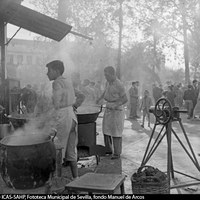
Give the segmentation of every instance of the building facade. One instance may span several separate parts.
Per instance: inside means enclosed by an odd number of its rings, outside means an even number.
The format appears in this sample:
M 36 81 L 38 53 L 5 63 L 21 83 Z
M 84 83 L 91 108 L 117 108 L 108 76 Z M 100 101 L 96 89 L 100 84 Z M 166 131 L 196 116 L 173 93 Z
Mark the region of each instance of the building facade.
M 7 78 L 19 79 L 20 80 L 20 84 L 23 88 L 26 84 L 31 84 L 33 85 L 38 83 L 39 82 L 43 82 L 46 78 L 45 69 L 44 64 L 47 58 L 49 50 L 50 50 L 50 45 L 48 42 L 44 42 L 32 40 L 12 39 L 10 43 L 9 43 L 7 47 L 6 64 L 6 70 Z

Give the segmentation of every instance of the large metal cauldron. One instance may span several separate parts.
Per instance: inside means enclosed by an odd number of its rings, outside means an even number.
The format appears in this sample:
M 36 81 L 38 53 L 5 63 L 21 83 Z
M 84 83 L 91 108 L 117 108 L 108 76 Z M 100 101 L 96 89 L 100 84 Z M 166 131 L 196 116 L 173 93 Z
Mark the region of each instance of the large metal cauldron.
M 53 141 L 49 135 L 45 137 L 41 135 L 33 134 L 23 135 L 23 138 L 19 136 L 8 136 L 4 138 L 0 141 L 0 169 L 1 175 L 6 184 L 10 187 L 17 189 L 31 189 L 39 187 L 44 185 L 49 178 L 51 173 L 55 172 L 56 150 Z M 28 144 L 23 144 L 23 141 L 27 141 L 25 140 L 29 141 Z M 18 140 L 17 144 L 15 144 L 15 140 Z M 20 140 L 22 141 L 20 145 Z
M 102 105 L 101 107 L 99 106 L 82 106 L 78 108 L 77 113 L 78 124 L 86 124 L 94 122 L 97 120 L 98 116 L 101 113 L 102 109 Z

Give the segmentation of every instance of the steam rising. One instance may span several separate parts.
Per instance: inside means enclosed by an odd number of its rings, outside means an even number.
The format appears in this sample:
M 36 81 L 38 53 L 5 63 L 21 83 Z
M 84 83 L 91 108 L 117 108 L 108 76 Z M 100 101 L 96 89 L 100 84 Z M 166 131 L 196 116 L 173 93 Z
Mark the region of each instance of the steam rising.
M 14 131 L 12 135 L 4 138 L 1 141 L 2 144 L 13 146 L 17 146 L 22 145 L 20 146 L 31 145 L 41 143 L 42 143 L 50 139 L 50 136 L 52 132 L 51 129 L 53 121 L 48 118 L 51 117 L 47 114 L 46 114 L 41 117 L 35 118 L 31 118 L 28 123 L 25 124 L 23 128 L 18 129 L 15 131 Z
M 93 105 L 95 106 L 89 106 L 83 105 L 85 106 L 80 106 L 77 110 L 77 114 L 87 114 L 96 113 L 100 111 L 100 107 L 98 106 Z

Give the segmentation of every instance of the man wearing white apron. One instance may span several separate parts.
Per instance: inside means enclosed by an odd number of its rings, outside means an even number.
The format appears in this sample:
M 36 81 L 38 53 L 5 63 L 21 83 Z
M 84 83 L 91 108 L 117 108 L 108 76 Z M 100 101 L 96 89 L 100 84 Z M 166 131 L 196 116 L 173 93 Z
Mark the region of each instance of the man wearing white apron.
M 104 113 L 103 120 L 103 127 L 104 141 L 106 149 L 108 153 L 113 153 L 112 157 L 110 158 L 115 159 L 121 158 L 120 157 L 120 155 L 122 151 L 122 134 L 124 126 L 124 122 L 125 114 L 123 105 L 128 101 L 126 94 L 125 89 L 123 85 L 119 79 L 118 80 L 116 76 L 115 69 L 111 66 L 109 66 L 104 69 L 104 74 L 107 81 L 106 87 L 104 92 L 101 97 L 97 100 L 97 104 L 103 97 L 106 102 L 106 109 Z
M 64 66 L 63 62 L 58 60 L 54 60 L 46 65 L 48 69 L 47 75 L 50 81 L 53 81 L 52 85 L 53 91 L 52 101 L 55 110 L 54 114 L 56 121 L 57 136 L 60 142 L 64 149 L 63 160 L 68 161 L 71 169 L 73 178 L 75 178 L 78 176 L 77 159 L 77 147 L 76 149 L 78 139 L 77 132 L 77 118 L 74 112 L 72 107 L 75 102 L 75 96 L 73 87 L 71 81 L 64 78 L 62 75 L 64 71 Z

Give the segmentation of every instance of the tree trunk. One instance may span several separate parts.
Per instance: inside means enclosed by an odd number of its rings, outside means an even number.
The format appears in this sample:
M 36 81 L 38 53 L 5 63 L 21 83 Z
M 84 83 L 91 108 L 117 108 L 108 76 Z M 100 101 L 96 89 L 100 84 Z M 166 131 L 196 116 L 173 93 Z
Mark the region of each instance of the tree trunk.
M 155 70 L 157 67 L 157 55 L 156 44 L 157 42 L 155 30 L 154 29 L 153 36 L 153 49 L 154 57 L 153 70 L 155 74 Z
M 67 15 L 68 15 L 67 8 L 68 0 L 59 0 L 58 3 L 58 17 L 57 17 L 59 21 L 61 21 L 65 23 L 66 23 Z
M 188 45 L 187 30 L 186 20 L 185 16 L 186 16 L 185 4 L 185 0 L 184 1 L 179 3 L 181 3 L 182 10 L 182 14 L 183 28 L 184 45 L 184 52 L 185 68 L 185 84 L 189 84 L 190 82 L 190 77 L 189 62 L 189 52 Z
M 123 21 L 123 17 L 122 8 L 123 0 L 120 0 L 119 3 L 120 3 L 119 14 L 119 42 L 118 51 L 117 66 L 116 73 L 118 78 L 120 79 L 121 77 L 121 53 L 122 37 Z
M 184 28 L 184 52 L 185 68 L 185 83 L 188 84 L 190 83 L 190 77 L 189 62 L 189 54 L 187 38 L 187 31 L 185 27 Z

